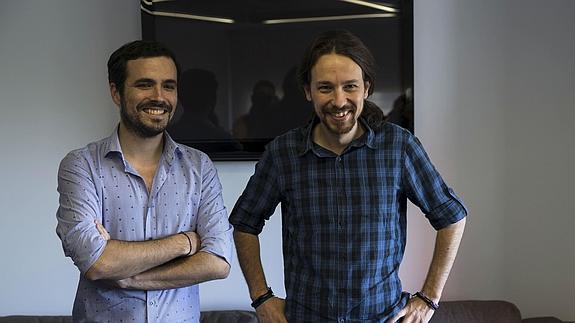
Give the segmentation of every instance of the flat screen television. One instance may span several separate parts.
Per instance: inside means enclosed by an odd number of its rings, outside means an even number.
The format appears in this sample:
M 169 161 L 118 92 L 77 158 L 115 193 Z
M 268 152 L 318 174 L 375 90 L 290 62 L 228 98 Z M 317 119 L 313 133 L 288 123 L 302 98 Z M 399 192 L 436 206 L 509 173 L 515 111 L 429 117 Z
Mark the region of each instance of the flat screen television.
M 382 1 L 340 0 L 193 0 L 141 1 L 142 39 L 161 41 L 174 51 L 180 64 L 178 107 L 167 132 L 177 141 L 204 151 L 214 160 L 257 160 L 268 142 L 286 130 L 307 124 L 313 113 L 311 103 L 307 102 L 295 79 L 295 72 L 305 49 L 317 34 L 328 29 L 346 29 L 359 36 L 374 55 L 378 64 L 374 93 L 369 99 L 378 105 L 391 121 L 413 131 L 413 5 L 411 0 Z

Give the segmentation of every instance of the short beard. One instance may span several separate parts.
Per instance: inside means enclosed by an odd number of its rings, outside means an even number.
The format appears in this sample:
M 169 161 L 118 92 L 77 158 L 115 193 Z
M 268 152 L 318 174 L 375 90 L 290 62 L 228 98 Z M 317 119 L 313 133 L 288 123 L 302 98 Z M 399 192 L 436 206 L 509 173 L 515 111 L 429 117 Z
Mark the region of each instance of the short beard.
M 325 127 L 331 132 L 334 134 L 339 135 L 343 135 L 348 133 L 352 131 L 352 130 L 355 126 L 357 122 L 357 121 L 354 117 L 351 121 L 351 124 L 341 127 L 335 126 L 329 123 L 325 122 L 324 123 Z
M 152 138 L 164 132 L 167 127 L 167 124 L 163 126 L 153 127 L 148 126 L 141 122 L 135 117 L 127 112 L 125 101 L 121 97 L 120 108 L 120 114 L 123 125 L 129 130 L 138 136 L 142 138 Z M 167 103 L 152 101 L 140 104 L 136 107 L 136 111 L 140 111 L 142 109 L 147 105 L 156 106 L 163 106 L 167 108 L 170 115 L 172 111 L 172 107 Z
M 357 108 L 353 107 L 350 110 L 350 107 L 346 107 L 342 108 L 326 108 L 322 109 L 322 116 L 320 116 L 320 120 L 327 130 L 336 135 L 343 135 L 351 132 L 357 123 L 357 119 L 355 115 L 357 111 Z M 325 115 L 331 112 L 340 111 L 342 110 L 349 110 L 353 115 L 350 125 L 341 126 L 337 126 L 330 123 L 325 119 L 329 118 Z

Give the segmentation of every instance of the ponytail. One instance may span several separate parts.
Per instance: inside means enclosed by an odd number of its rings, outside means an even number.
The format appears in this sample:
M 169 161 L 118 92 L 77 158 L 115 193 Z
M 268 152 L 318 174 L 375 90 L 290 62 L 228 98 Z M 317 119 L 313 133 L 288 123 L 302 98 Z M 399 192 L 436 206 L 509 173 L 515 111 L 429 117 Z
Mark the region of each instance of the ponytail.
M 375 130 L 383 126 L 386 121 L 386 117 L 381 109 L 374 103 L 368 100 L 364 100 L 364 105 L 363 110 L 361 115 L 365 120 L 367 122 L 368 126 Z

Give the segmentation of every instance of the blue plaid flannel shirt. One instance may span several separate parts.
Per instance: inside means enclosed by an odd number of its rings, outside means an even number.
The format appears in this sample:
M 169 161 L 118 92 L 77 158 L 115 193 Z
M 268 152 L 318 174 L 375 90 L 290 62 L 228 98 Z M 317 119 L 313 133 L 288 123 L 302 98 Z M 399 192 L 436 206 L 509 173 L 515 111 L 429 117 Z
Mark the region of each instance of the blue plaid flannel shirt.
M 466 216 L 467 212 L 462 202 L 444 182 L 427 155 L 418 139 L 403 128 L 387 122 L 379 129 L 372 129 L 360 118 L 366 133 L 351 143 L 340 156 L 313 143 L 311 134 L 317 119 L 305 127 L 293 130 L 273 140 L 267 147 L 244 191 L 231 213 L 230 221 L 237 230 L 258 235 L 262 231 L 265 221 L 273 214 L 277 204 L 281 202 L 285 286 L 286 290 L 286 316 L 290 322 L 386 322 L 407 304 L 409 294 L 403 292 L 398 273 L 406 243 L 406 202 L 407 198 L 421 209 L 433 227 L 438 230 L 458 221 Z

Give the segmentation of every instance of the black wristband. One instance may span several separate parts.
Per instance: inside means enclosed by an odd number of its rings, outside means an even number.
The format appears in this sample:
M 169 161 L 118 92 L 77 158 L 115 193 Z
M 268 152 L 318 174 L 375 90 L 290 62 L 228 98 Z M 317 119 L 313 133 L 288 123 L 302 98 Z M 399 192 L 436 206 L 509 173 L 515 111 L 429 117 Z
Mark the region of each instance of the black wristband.
M 415 297 L 417 297 L 424 301 L 428 307 L 429 307 L 435 311 L 439 309 L 439 305 L 440 304 L 436 303 L 423 293 L 422 292 L 418 292 L 413 295 Z
M 272 290 L 269 286 L 267 292 L 260 296 L 255 299 L 251 304 L 251 306 L 255 309 L 269 299 L 275 296 Z
M 179 232 L 179 233 L 184 235 L 188 240 L 189 244 L 189 248 L 190 246 L 188 253 L 184 256 L 189 256 L 191 254 L 192 250 L 192 243 L 190 237 L 184 232 L 183 231 Z

